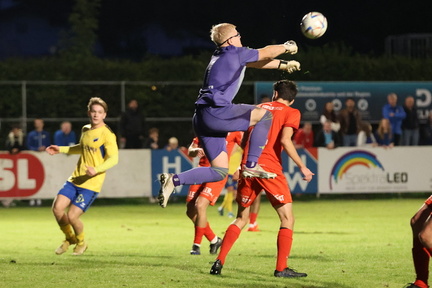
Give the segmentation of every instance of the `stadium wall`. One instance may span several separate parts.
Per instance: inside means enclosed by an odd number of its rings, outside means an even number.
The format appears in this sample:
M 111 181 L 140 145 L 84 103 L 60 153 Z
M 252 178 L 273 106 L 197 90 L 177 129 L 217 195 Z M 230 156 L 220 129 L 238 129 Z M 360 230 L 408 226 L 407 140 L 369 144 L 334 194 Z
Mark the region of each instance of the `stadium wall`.
M 284 152 L 282 155 L 283 169 L 291 189 L 292 193 L 323 194 L 370 193 L 397 193 L 426 192 L 431 190 L 432 186 L 432 155 L 430 146 L 398 147 L 387 149 L 379 147 L 372 148 L 342 147 L 332 150 L 321 148 L 303 149 L 299 150 L 300 157 L 316 175 L 310 183 L 303 181 L 300 171 Z M 78 159 L 78 155 L 59 155 L 51 156 L 46 153 L 41 153 L 28 151 L 15 155 L 11 155 L 4 151 L 0 155 L 0 198 L 29 199 L 33 198 L 46 199 L 52 199 L 73 171 Z M 140 149 L 141 150 L 120 150 L 119 164 L 109 170 L 100 197 L 111 198 L 130 198 L 157 196 L 159 188 L 158 176 L 163 172 L 177 173 L 194 167 L 195 162 L 188 158 L 182 150 L 173 151 Z M 188 185 L 177 187 L 177 195 L 186 196 Z

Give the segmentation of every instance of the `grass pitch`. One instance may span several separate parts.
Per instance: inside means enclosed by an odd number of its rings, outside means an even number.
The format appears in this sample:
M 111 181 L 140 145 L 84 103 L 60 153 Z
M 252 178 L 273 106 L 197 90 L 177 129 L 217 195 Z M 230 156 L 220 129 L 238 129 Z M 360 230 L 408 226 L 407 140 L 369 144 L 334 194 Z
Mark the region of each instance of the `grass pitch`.
M 273 277 L 276 252 L 276 237 L 280 221 L 268 202 L 263 201 L 258 219 L 261 232 L 243 232 L 228 256 L 221 276 L 210 275 L 209 270 L 216 256 L 208 254 L 208 243 L 204 237 L 200 256 L 189 255 L 193 239 L 193 225 L 185 215 L 185 204 L 170 204 L 164 210 L 155 204 L 103 206 L 96 202 L 83 218 L 89 248 L 83 256 L 72 256 L 72 246 L 66 255 L 56 256 L 53 251 L 61 244 L 63 236 L 56 224 L 49 207 L 17 207 L 0 210 L 0 287 L 213 287 L 306 287 L 310 288 L 387 287 L 400 287 L 414 280 L 414 271 L 411 258 L 411 233 L 408 220 L 422 204 L 423 198 L 413 199 L 358 200 L 299 200 L 294 202 L 294 211 L 296 218 L 293 247 L 289 261 L 290 266 L 299 271 L 308 273 L 309 277 L 298 279 L 283 279 Z M 214 231 L 221 237 L 232 219 L 219 216 L 215 207 L 208 207 L 209 220 Z

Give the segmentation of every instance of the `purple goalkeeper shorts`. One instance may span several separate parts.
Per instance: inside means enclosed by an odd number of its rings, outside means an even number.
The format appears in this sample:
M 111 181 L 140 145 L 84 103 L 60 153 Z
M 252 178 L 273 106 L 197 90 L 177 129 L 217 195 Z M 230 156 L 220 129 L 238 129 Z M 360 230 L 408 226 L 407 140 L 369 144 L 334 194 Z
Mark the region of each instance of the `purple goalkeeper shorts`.
M 200 141 L 206 155 L 210 162 L 216 158 L 222 151 L 226 152 L 226 137 L 228 132 L 241 131 L 245 131 L 249 128 L 251 115 L 251 111 L 257 108 L 256 106 L 244 104 L 229 104 L 231 105 L 215 107 L 198 105 L 193 118 L 193 124 L 194 130 Z

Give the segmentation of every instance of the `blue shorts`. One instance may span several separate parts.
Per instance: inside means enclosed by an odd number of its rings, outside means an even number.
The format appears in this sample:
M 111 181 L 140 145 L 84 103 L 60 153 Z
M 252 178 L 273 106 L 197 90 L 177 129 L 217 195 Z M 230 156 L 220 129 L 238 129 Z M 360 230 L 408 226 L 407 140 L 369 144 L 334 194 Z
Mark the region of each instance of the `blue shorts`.
M 198 137 L 206 155 L 210 162 L 216 158 L 222 151 L 226 152 L 226 137 L 228 132 L 241 131 L 245 131 L 249 128 L 252 109 L 253 110 L 258 108 L 254 105 L 240 104 L 231 104 L 226 106 L 220 106 L 216 107 L 197 105 L 193 119 L 193 125 L 195 133 Z
M 237 181 L 233 180 L 233 175 L 229 174 L 227 180 L 226 185 L 225 183 L 225 188 L 227 188 L 232 187 L 235 191 L 237 188 Z
M 63 195 L 70 199 L 72 204 L 78 207 L 84 211 L 85 212 L 91 205 L 97 197 L 99 193 L 92 191 L 87 189 L 81 188 L 75 185 L 68 181 L 64 184 L 64 185 L 62 189 L 58 192 L 59 195 Z

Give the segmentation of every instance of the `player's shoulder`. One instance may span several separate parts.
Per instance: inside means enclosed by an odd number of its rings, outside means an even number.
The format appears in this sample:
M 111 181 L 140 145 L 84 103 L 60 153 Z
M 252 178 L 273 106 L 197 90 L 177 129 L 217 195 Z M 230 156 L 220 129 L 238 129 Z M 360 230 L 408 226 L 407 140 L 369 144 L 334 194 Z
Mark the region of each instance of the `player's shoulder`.
M 106 131 L 107 132 L 113 134 L 115 134 L 110 127 L 106 124 L 105 124 L 104 128 Z
M 115 139 L 116 137 L 115 133 L 112 130 L 106 123 L 102 128 L 102 135 L 103 135 L 105 139 Z
M 86 132 L 90 130 L 91 130 L 91 124 L 87 124 L 83 126 L 81 130 L 83 131 L 81 132 Z

